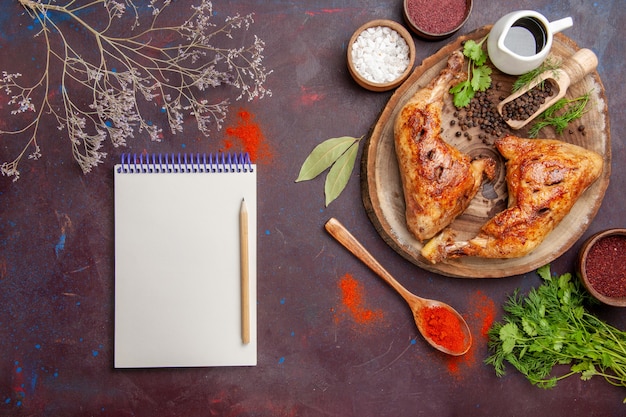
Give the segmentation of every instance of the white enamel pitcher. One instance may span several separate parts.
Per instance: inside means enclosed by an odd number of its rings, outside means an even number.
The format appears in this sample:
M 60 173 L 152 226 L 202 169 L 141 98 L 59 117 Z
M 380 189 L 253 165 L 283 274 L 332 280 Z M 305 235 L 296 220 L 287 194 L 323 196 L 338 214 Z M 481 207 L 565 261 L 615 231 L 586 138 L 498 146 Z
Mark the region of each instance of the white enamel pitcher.
M 556 33 L 573 26 L 573 19 L 569 17 L 550 22 L 541 13 L 530 10 L 520 10 L 505 15 L 494 24 L 488 36 L 487 44 L 489 57 L 492 63 L 501 71 L 510 75 L 519 75 L 530 71 L 540 66 L 548 55 L 552 46 L 553 36 Z

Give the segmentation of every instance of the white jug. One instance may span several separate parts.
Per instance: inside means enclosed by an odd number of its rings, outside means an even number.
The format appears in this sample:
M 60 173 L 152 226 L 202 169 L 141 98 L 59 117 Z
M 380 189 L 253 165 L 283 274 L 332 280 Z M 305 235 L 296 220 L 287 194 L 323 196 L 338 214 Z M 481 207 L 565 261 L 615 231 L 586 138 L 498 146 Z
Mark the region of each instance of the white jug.
M 493 26 L 488 36 L 487 44 L 489 58 L 496 68 L 509 75 L 519 75 L 530 71 L 540 66 L 549 54 L 552 44 L 554 34 L 572 26 L 574 22 L 570 16 L 550 23 L 542 14 L 531 10 L 520 10 L 506 15 L 499 19 Z

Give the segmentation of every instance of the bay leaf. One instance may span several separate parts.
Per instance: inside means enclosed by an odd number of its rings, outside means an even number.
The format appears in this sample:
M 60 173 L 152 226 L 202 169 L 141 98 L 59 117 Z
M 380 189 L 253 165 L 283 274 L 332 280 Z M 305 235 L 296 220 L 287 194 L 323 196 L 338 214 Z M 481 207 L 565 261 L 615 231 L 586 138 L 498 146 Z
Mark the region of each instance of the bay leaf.
M 339 196 L 346 186 L 353 170 L 359 147 L 358 142 L 354 142 L 336 161 L 331 168 L 326 178 L 325 185 L 326 207 Z
M 361 139 L 347 136 L 342 137 L 332 138 L 328 139 L 316 146 L 306 159 L 303 164 L 296 182 L 311 180 L 327 169 L 341 157 L 349 148 Z

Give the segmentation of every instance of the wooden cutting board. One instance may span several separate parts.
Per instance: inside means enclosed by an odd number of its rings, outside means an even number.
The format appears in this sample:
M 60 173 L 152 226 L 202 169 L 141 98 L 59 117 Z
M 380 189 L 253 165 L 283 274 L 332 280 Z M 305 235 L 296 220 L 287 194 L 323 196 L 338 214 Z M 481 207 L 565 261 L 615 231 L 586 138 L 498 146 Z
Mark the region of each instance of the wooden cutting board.
M 366 141 L 361 162 L 361 184 L 363 203 L 370 219 L 381 237 L 398 253 L 421 268 L 447 276 L 463 278 L 498 278 L 527 273 L 549 263 L 567 251 L 583 234 L 597 213 L 609 182 L 611 163 L 610 128 L 605 91 L 598 73 L 594 71 L 568 90 L 566 97 L 576 98 L 590 91 L 591 97 L 587 106 L 587 112 L 559 136 L 551 127 L 540 130 L 539 138 L 554 138 L 575 144 L 597 152 L 605 157 L 603 174 L 581 197 L 566 217 L 534 251 L 524 257 L 512 259 L 488 259 L 473 257 L 464 257 L 433 265 L 419 254 L 423 246 L 407 229 L 405 219 L 405 203 L 394 146 L 393 125 L 396 115 L 412 95 L 440 73 L 452 51 L 462 48 L 462 42 L 468 39 L 481 40 L 489 33 L 490 26 L 485 26 L 452 42 L 424 61 L 394 93 L 379 116 Z M 468 239 L 476 235 L 482 225 L 496 213 L 506 208 L 507 200 L 506 174 L 504 162 L 492 143 L 495 137 L 484 141 L 477 137 L 483 132 L 477 127 L 468 130 L 471 140 L 463 135 L 457 136 L 458 127 L 449 125 L 455 118 L 451 95 L 445 98 L 442 122 L 444 140 L 471 156 L 490 155 L 497 161 L 496 178 L 492 183 L 484 185 L 465 212 L 451 224 L 459 239 Z M 579 49 L 573 41 L 561 34 L 556 34 L 551 52 L 551 59 L 564 60 Z M 496 97 L 510 95 L 511 85 L 518 77 L 505 75 L 494 68 L 492 76 L 494 85 L 500 85 Z M 532 122 L 526 128 L 506 132 L 525 138 Z M 580 125 L 584 126 L 584 132 L 577 130 Z

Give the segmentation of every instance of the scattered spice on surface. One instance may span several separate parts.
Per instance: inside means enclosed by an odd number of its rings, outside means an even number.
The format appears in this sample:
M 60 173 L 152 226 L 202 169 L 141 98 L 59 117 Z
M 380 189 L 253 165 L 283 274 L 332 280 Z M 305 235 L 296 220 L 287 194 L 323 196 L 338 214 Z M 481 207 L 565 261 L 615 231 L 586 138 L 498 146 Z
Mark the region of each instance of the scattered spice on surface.
M 456 123 L 450 127 L 458 129 L 454 134 L 458 137 L 464 135 L 470 129 L 475 128 L 479 128 L 482 133 L 472 136 L 467 137 L 468 141 L 476 138 L 488 145 L 492 145 L 495 139 L 502 137 L 509 132 L 508 126 L 503 117 L 499 115 L 495 102 L 501 100 L 497 96 L 500 85 L 492 85 L 485 91 L 477 91 L 470 101 L 467 107 L 456 110 L 453 115 L 456 117 Z
M 626 236 L 607 236 L 597 241 L 590 249 L 587 257 L 585 269 L 588 277 L 589 282 L 593 288 L 601 294 L 610 297 L 626 297 Z
M 362 77 L 371 82 L 378 83 L 385 83 L 392 82 L 399 78 L 407 68 L 410 62 L 410 50 L 408 45 L 404 39 L 397 31 L 385 26 L 377 26 L 366 29 L 357 37 L 352 45 L 351 56 L 354 68 Z
M 426 334 L 437 344 L 453 352 L 461 352 L 465 346 L 465 335 L 462 328 L 462 324 L 456 316 L 446 308 L 436 306 L 424 309 L 422 319 L 423 328 Z
M 472 296 L 470 300 L 470 307 L 472 311 L 472 314 L 476 322 L 480 324 L 480 335 L 487 340 L 488 338 L 488 333 L 495 319 L 496 311 L 496 305 L 492 299 L 491 299 L 481 291 L 476 291 Z
M 355 322 L 362 324 L 373 322 L 382 318 L 382 310 L 371 310 L 364 305 L 364 289 L 361 283 L 352 276 L 351 274 L 347 273 L 339 281 L 339 287 L 341 291 L 342 301 L 343 305 L 348 309 Z
M 466 0 L 441 0 L 437 1 L 429 0 L 411 0 L 407 2 L 406 11 L 409 18 L 416 27 L 426 32 L 434 34 L 441 34 L 449 32 L 453 30 L 462 23 L 465 17 L 466 7 Z
M 241 108 L 237 114 L 237 119 L 235 124 L 226 128 L 225 133 L 231 139 L 224 139 L 225 150 L 238 147 L 242 149 L 240 151 L 249 153 L 251 160 L 255 163 L 268 162 L 272 160 L 272 153 L 259 124 L 257 123 L 253 114 Z M 231 140 L 235 138 L 238 142 L 238 146 Z
M 494 301 L 481 291 L 477 290 L 471 294 L 469 301 L 469 314 L 466 320 L 474 337 L 471 348 L 466 354 L 459 356 L 450 356 L 447 360 L 448 373 L 460 381 L 469 375 L 473 375 L 472 371 L 482 363 L 477 360 L 477 352 L 487 349 L 487 345 L 489 337 L 488 333 L 494 322 L 496 317 L 497 307 Z

